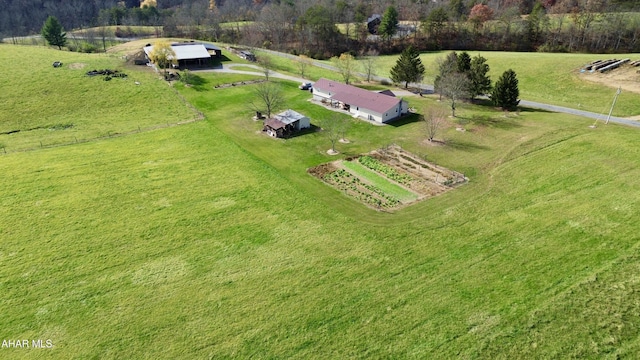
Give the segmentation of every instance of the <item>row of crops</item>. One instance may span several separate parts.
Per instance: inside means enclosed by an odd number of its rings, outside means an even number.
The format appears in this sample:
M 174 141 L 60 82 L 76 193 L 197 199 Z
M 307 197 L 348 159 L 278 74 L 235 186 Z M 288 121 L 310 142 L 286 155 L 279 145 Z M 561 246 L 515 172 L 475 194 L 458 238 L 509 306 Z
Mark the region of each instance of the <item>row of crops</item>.
M 393 168 L 389 166 L 384 164 L 378 160 L 370 156 L 362 156 L 358 158 L 359 163 L 368 168 L 383 175 L 389 179 L 401 184 L 405 185 L 409 185 L 413 179 L 410 175 L 406 174 L 402 174 L 397 171 Z
M 386 193 L 381 189 L 375 186 L 362 182 L 360 179 L 344 169 L 338 169 L 323 176 L 323 180 L 349 195 L 370 206 L 381 208 L 392 208 L 400 204 L 400 200 L 397 198 Z

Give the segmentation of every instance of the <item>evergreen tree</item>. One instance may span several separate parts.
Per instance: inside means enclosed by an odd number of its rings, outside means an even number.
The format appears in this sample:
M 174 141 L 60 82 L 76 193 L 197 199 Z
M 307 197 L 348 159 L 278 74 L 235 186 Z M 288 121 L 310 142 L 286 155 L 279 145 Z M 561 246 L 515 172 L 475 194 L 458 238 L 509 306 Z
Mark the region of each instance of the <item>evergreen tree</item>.
M 527 18 L 525 22 L 525 26 L 526 40 L 531 50 L 535 50 L 540 43 L 543 38 L 543 26 L 547 20 L 544 8 L 541 3 L 536 3 L 532 11 Z
M 385 11 L 382 18 L 381 22 L 378 28 L 378 33 L 385 39 L 390 39 L 397 32 L 398 22 L 399 22 L 398 17 L 398 13 L 394 6 L 389 6 Z
M 448 22 L 449 18 L 445 9 L 443 6 L 439 6 L 428 14 L 422 26 L 425 31 L 432 35 L 437 37 L 446 24 Z
M 469 72 L 469 76 L 471 83 L 470 94 L 472 98 L 489 93 L 491 89 L 491 81 L 489 76 L 487 75 L 490 69 L 484 57 L 478 55 L 472 58 Z
M 58 20 L 54 16 L 49 16 L 45 22 L 41 30 L 42 35 L 50 45 L 57 46 L 60 50 L 66 43 L 66 34 Z
M 515 110 L 519 103 L 519 96 L 518 81 L 516 77 L 516 74 L 511 68 L 503 73 L 499 80 L 496 83 L 491 96 L 491 99 L 495 105 L 507 110 Z
M 465 51 L 458 55 L 456 60 L 457 62 L 457 71 L 465 74 L 469 72 L 471 68 L 471 58 L 469 54 Z
M 451 13 L 451 17 L 456 20 L 461 20 L 466 12 L 466 9 L 463 0 L 451 0 L 449 4 L 449 12 Z
M 421 61 L 419 52 L 411 46 L 410 46 L 404 50 L 394 66 L 390 71 L 391 77 L 392 80 L 397 83 L 405 82 L 405 88 L 409 87 L 407 83 L 420 81 L 424 77 L 425 68 Z

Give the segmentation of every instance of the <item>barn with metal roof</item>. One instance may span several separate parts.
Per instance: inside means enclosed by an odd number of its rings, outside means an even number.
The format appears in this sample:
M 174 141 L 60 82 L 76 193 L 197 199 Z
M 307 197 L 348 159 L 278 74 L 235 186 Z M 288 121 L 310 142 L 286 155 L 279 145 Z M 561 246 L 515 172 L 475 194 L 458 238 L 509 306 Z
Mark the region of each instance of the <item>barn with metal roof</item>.
M 221 49 L 215 45 L 191 42 L 187 42 L 183 43 L 174 43 L 170 45 L 175 54 L 176 59 L 179 67 L 202 66 L 210 65 L 212 57 L 221 57 Z M 148 59 L 153 49 L 153 45 L 148 45 L 143 48 Z

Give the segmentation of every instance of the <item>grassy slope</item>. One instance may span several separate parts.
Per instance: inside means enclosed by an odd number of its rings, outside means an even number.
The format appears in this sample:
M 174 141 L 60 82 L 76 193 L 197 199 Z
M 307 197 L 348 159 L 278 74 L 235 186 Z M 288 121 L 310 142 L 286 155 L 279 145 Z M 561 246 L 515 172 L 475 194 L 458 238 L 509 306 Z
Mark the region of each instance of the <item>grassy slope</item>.
M 194 119 L 196 114 L 181 101 L 169 87 L 152 72 L 125 67 L 120 59 L 107 55 L 73 53 L 44 48 L 7 45 L 0 45 L 0 63 L 13 64 L 10 75 L 6 75 L 0 87 L 0 132 L 18 130 L 22 132 L 10 135 L 0 135 L 0 142 L 6 146 L 8 151 L 39 146 L 40 142 L 47 145 L 106 136 L 110 133 L 133 131 L 142 128 Z M 115 69 L 128 73 L 129 78 L 104 81 L 101 76 L 89 77 L 85 75 L 86 71 L 106 68 Z M 63 61 L 63 68 L 52 68 L 53 61 Z M 83 69 L 74 69 L 68 66 L 75 63 L 85 64 Z M 74 127 L 64 130 L 53 130 L 70 124 Z M 135 80 L 142 85 L 134 85 Z M 26 131 L 38 127 L 42 129 Z
M 434 147 L 421 144 L 420 123 L 381 127 L 355 122 L 348 138 L 354 142 L 339 149 L 347 155 L 363 152 L 395 140 L 410 150 L 470 175 L 472 182 L 456 190 L 391 214 L 377 213 L 349 199 L 305 173 L 305 168 L 326 161 L 329 142 L 318 132 L 280 142 L 255 133 L 260 126 L 250 120 L 251 112 L 245 105 L 251 86 L 212 90 L 216 75 L 200 75 L 200 85 L 180 91 L 207 114 L 209 121 L 98 142 L 0 156 L 0 169 L 6 180 L 0 194 L 0 292 L 3 338 L 51 338 L 56 349 L 37 353 L 40 358 L 93 358 L 314 357 L 318 358 L 443 357 L 598 357 L 617 352 L 631 357 L 638 348 L 637 246 L 639 229 L 635 217 L 639 204 L 637 130 L 616 126 L 587 129 L 589 121 L 543 113 L 523 112 L 519 117 L 503 118 L 487 110 L 459 109 L 469 132 L 447 130 L 450 147 Z M 306 101 L 309 93 L 298 91 L 293 83 L 283 83 L 290 104 L 313 120 L 332 113 Z M 32 358 L 35 350 L 2 349 L 2 358 Z M 413 107 L 428 105 L 432 99 L 411 99 Z

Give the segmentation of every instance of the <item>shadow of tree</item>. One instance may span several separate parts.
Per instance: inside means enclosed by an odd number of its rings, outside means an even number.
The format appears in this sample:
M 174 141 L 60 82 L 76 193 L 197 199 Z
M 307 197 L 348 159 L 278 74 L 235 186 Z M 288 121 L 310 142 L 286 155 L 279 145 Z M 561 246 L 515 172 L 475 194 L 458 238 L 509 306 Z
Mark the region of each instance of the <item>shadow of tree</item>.
M 205 90 L 208 88 L 207 84 L 210 83 L 206 79 L 198 75 L 192 73 L 190 74 L 189 75 L 189 83 L 193 89 L 200 92 Z
M 521 112 L 542 113 L 553 113 L 555 112 L 543 109 L 527 107 L 518 107 L 518 108 L 520 111 Z
M 474 115 L 468 118 L 464 117 L 458 117 L 459 123 L 463 125 L 471 123 L 480 126 L 506 130 L 517 128 L 523 126 L 516 121 L 516 120 L 508 118 L 495 117 L 488 115 Z
M 419 114 L 413 113 L 409 114 L 401 117 L 393 121 L 386 123 L 389 125 L 394 127 L 398 127 L 417 122 L 421 121 L 421 118 Z
M 458 140 L 447 140 L 445 143 L 447 147 L 457 150 L 465 151 L 470 152 L 485 150 L 490 150 L 490 148 L 486 146 L 470 142 Z

